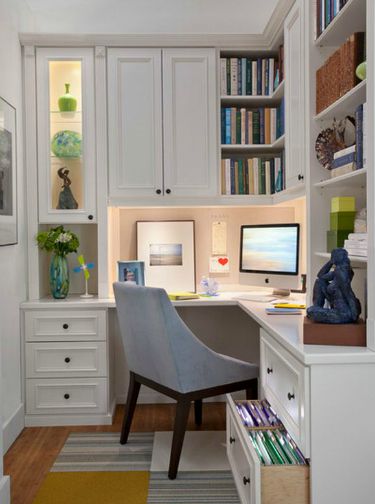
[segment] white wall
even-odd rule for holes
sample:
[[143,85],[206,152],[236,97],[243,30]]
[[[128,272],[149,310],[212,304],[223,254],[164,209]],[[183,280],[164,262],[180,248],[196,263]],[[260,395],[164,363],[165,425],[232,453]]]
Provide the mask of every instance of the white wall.
[[[21,49],[18,39],[18,31],[32,30],[31,15],[26,5],[20,0],[0,0],[0,96],[16,108],[17,132],[17,186],[18,220],[18,245],[0,247],[0,341],[1,349],[0,402],[3,430],[3,449],[6,451],[10,444],[19,433],[23,425],[23,409],[21,393],[21,381],[20,370],[21,354],[19,312],[19,303],[26,298],[26,231],[25,208],[22,138],[22,76]],[[0,478],[2,474],[2,465],[0,471]]]
[[217,34],[221,33],[232,34],[262,33],[265,26],[279,0],[121,0],[27,0],[36,20],[36,31],[51,33],[105,33],[109,34],[160,33],[182,33],[189,34],[198,33]]

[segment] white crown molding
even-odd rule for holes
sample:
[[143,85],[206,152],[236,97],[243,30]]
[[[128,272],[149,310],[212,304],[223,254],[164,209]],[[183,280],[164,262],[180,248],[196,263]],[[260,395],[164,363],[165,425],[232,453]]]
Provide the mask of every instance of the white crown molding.
[[193,47],[214,47],[231,49],[266,50],[275,49],[281,34],[283,23],[286,16],[295,0],[280,0],[263,32],[259,34],[87,34],[41,33],[19,33],[20,45],[28,46],[51,47],[55,46],[64,47],[102,46],[111,47]]

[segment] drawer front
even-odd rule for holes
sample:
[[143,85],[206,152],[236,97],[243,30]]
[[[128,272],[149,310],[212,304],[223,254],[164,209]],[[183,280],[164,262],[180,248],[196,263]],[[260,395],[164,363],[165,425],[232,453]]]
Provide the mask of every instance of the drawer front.
[[261,329],[261,383],[263,395],[267,398],[274,408],[290,433],[300,447],[306,457],[309,457],[307,424],[309,416],[309,401],[308,397],[309,377],[309,369],[301,364],[270,336]]
[[106,310],[93,310],[77,311],[60,309],[62,310],[47,310],[25,311],[25,337],[26,341],[66,341],[89,340],[106,340]]
[[107,380],[104,378],[82,378],[80,379],[28,379],[26,382],[26,410],[27,414],[55,414],[74,413],[78,414],[93,413],[105,413],[107,404]]
[[242,504],[261,504],[260,468],[260,464],[249,445],[249,441],[246,434],[242,432],[242,428],[239,424],[238,414],[232,411],[233,402],[231,399],[227,405],[227,452],[228,458],[240,499]]
[[106,342],[92,341],[94,342],[44,343],[26,343],[26,377],[31,378],[54,377],[85,377],[98,376],[105,377],[107,374],[107,365]]

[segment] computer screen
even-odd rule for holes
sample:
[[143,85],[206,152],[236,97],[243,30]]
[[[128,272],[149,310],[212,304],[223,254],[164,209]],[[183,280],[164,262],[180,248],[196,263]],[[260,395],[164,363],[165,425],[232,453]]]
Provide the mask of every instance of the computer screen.
[[255,285],[283,286],[291,288],[296,285],[299,271],[299,242],[300,228],[298,223],[288,224],[246,225],[241,226],[240,255],[240,283]]

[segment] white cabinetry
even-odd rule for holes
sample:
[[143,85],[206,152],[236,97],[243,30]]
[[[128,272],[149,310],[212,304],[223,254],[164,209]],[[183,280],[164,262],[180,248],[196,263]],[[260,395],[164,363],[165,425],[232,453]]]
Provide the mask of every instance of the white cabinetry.
[[166,203],[175,196],[181,197],[212,196],[217,195],[217,153],[215,49],[108,49],[109,189],[111,199],[148,197],[159,204],[164,197]]
[[110,391],[108,363],[109,359],[109,347],[107,337],[107,310],[90,310],[57,309],[53,310],[24,310],[24,317],[26,396],[26,426],[47,425],[102,424],[111,423],[112,401]]
[[[36,58],[37,121],[39,217],[39,223],[84,223],[96,221],[96,149],[95,126],[94,69],[94,50],[90,48],[38,48]],[[61,106],[58,101],[65,93],[67,87],[76,100],[76,110],[66,110],[70,105]]]
[[286,132],[285,136],[286,148],[286,188],[288,189],[294,186],[303,184],[305,177],[305,170],[304,166],[305,160],[305,95],[304,88],[305,84],[304,53],[304,29],[303,0],[297,0],[285,21],[284,28],[285,71],[286,75],[285,94],[285,106]]

